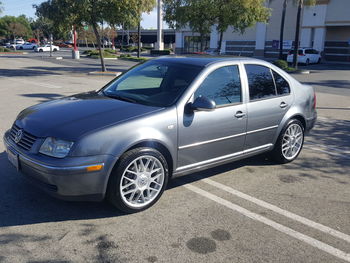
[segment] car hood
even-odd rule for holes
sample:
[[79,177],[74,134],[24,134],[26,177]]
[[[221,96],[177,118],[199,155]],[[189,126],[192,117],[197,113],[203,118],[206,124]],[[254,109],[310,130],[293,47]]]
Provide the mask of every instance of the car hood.
[[75,95],[32,106],[22,111],[17,117],[16,124],[27,132],[38,137],[54,137],[74,141],[83,135],[97,129],[103,128],[117,123],[122,122],[161,110],[162,108],[143,105],[119,100],[107,97],[94,92]]

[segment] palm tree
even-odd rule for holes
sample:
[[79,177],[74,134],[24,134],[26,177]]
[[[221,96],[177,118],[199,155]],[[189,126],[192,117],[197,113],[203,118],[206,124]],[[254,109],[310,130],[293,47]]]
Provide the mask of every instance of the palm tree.
[[301,20],[301,16],[302,10],[304,5],[314,5],[316,4],[316,0],[293,0],[297,2],[298,8],[296,24],[295,39],[294,43],[293,60],[293,67],[296,68],[297,68],[298,64],[298,54],[299,46],[300,32]]

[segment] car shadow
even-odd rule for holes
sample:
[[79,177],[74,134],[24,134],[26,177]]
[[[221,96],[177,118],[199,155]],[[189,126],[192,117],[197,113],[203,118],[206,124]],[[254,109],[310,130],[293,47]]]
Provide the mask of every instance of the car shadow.
[[[1,169],[0,174],[0,227],[32,224],[50,222],[57,222],[71,220],[94,219],[121,216],[125,215],[106,202],[70,202],[57,199],[50,196],[35,186],[13,167],[7,159],[6,151],[0,154],[0,165]],[[262,156],[256,157],[224,165],[207,170],[200,173],[200,177],[211,177],[221,173],[247,165],[272,165],[272,163]],[[181,186],[203,178],[198,177],[199,173],[196,173],[190,176],[184,176],[171,180],[168,186],[168,189]]]
[[21,68],[22,69],[0,69],[0,75],[6,77],[27,77],[34,76],[53,75],[62,75],[60,73],[48,70],[29,69],[25,69]]
[[0,154],[0,197],[0,227],[9,226],[13,226],[31,224],[49,222],[54,222],[70,220],[89,219],[112,217],[124,215],[106,202],[69,202],[56,199],[48,195],[33,185],[21,174],[17,172],[7,159],[6,151]]

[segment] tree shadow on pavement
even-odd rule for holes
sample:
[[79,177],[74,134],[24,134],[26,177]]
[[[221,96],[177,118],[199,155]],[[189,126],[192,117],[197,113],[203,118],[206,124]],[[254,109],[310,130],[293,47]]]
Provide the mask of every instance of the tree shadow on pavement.
[[27,77],[34,76],[53,75],[62,75],[62,74],[52,71],[45,69],[47,70],[30,69],[26,69],[20,68],[22,69],[1,69],[0,72],[0,76],[11,77]]

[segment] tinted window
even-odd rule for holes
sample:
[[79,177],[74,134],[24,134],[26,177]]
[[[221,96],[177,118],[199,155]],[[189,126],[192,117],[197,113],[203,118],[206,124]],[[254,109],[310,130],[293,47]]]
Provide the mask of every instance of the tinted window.
[[304,51],[306,52],[304,53],[309,54],[314,54],[313,50],[312,49],[308,49]]
[[[300,55],[304,55],[304,51],[302,50],[298,50],[298,54]],[[293,52],[294,54],[294,51]]]
[[195,93],[195,98],[202,96],[215,100],[216,105],[221,105],[234,103],[241,102],[241,86],[240,77],[239,73],[238,66],[228,66],[217,69],[209,74],[200,86]]
[[277,94],[280,95],[285,95],[290,93],[290,88],[288,83],[284,78],[274,71],[272,71],[273,73],[274,78],[276,86]]
[[276,93],[274,81],[272,77],[270,69],[264,66],[256,65],[245,65],[245,67],[247,74],[248,79],[249,87],[250,100],[254,100],[259,99],[271,97],[276,95]]

